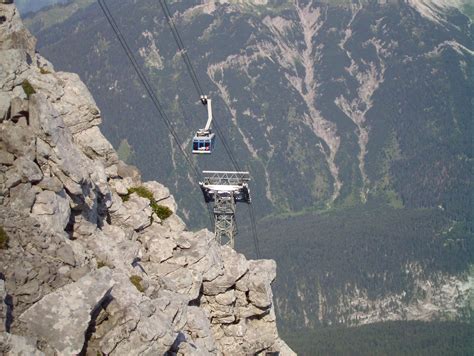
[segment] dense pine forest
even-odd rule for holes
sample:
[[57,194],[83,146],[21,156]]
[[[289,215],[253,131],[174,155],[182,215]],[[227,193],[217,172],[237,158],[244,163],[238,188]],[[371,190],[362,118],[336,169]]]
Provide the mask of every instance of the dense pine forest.
[[[371,200],[366,205],[335,209],[325,212],[311,212],[295,216],[280,216],[266,219],[259,224],[263,256],[278,260],[278,277],[274,284],[277,301],[277,311],[281,316],[283,330],[291,330],[305,325],[311,327],[341,322],[356,325],[361,322],[351,317],[355,313],[368,313],[370,305],[352,305],[353,300],[363,296],[369,300],[394,300],[381,306],[379,313],[380,318],[389,318],[388,314],[395,311],[406,318],[403,304],[420,303],[431,294],[425,286],[420,285],[420,281],[429,279],[432,287],[442,283],[447,275],[466,275],[474,255],[474,234],[468,223],[450,220],[442,209],[414,209],[389,207],[384,201]],[[250,255],[254,254],[248,231],[243,231],[238,240],[238,247]],[[465,305],[463,320],[469,320],[469,306]],[[322,321],[314,318],[324,308]],[[324,295],[324,300],[317,299],[319,294]]]
[[282,336],[300,356],[335,355],[367,356],[372,355],[417,355],[442,356],[449,355],[464,356],[474,355],[474,329],[465,324],[450,322],[434,322],[428,323],[415,321],[407,322],[394,322],[378,323],[355,328],[336,327],[322,328],[311,330],[295,330]]

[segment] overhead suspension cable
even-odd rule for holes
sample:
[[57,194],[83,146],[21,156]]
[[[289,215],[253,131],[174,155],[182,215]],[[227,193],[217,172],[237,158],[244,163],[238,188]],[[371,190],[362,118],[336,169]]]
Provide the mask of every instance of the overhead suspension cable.
[[165,15],[173,36],[177,45],[181,55],[196,89],[199,97],[203,96],[205,94],[199,81],[191,61],[190,60],[185,46],[174,22],[169,8],[167,2],[164,0],[160,0],[160,4]]
[[[159,0],[160,4],[165,15],[166,19],[179,50],[195,88],[197,92],[199,97],[205,95],[189,56],[185,46],[178,30],[174,22],[168,5],[166,0]],[[235,159],[225,138],[216,119],[214,117],[214,126],[216,129],[217,133],[223,144],[224,148],[232,163],[234,167],[237,171],[240,171],[239,165]]]
[[[189,57],[188,53],[177,28],[174,22],[168,5],[166,0],[161,0],[159,1],[165,15],[166,19],[174,38],[187,69],[192,81],[199,96],[204,95],[204,92],[197,76],[195,70]],[[223,144],[225,150],[231,161],[233,165],[236,170],[240,171],[239,165],[235,159],[225,138],[225,136],[222,132],[215,117],[214,119],[214,125],[216,129],[217,133]]]
[[[172,18],[171,12],[169,8],[166,0],[160,0],[160,4],[162,8],[169,26],[187,69],[192,81],[199,96],[205,95],[200,83],[188,54],[178,30]],[[217,120],[214,117],[214,126],[228,156],[236,171],[240,171],[240,168],[226,140],[224,135],[221,130]],[[256,252],[257,258],[260,258],[260,252],[256,224],[255,214],[253,206],[249,203],[249,212],[251,223],[251,230]],[[229,111],[230,111],[230,107],[226,104]]]
[[[98,3],[121,45],[147,93],[164,122],[174,139],[177,145],[198,181],[202,180],[202,175],[183,148],[178,136],[161,104],[155,94],[147,78],[144,74],[126,41],[107,5],[105,0],[98,0]],[[212,215],[209,209],[208,210],[211,226],[213,222]]]

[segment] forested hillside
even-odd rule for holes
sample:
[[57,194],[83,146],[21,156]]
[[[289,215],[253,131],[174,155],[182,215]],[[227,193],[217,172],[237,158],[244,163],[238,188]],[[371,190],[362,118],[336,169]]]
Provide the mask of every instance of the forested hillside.
[[446,322],[434,322],[430,323],[420,322],[389,322],[374,324],[357,328],[345,328],[339,327],[321,328],[311,331],[303,330],[296,330],[283,336],[300,356],[333,355],[401,355],[432,356],[436,355],[443,356],[450,355],[465,356],[472,355],[474,348],[474,333],[472,328],[466,328],[465,324]]
[[[474,236],[466,224],[452,221],[439,209],[398,209],[386,207],[380,202],[370,202],[363,207],[348,208],[321,213],[308,213],[297,216],[266,219],[260,223],[262,253],[278,261],[278,278],[275,282],[277,312],[285,317],[279,322],[284,331],[304,327],[314,328],[323,325],[341,324],[355,326],[379,321],[406,319],[410,320],[457,319],[470,322],[469,289],[473,287],[468,281],[469,267],[473,260]],[[252,255],[252,247],[245,231],[238,247]]]
[[[200,81],[213,99],[214,114],[241,169],[248,169],[252,176],[252,200],[259,219],[260,246],[265,257],[277,259],[278,269],[275,298],[282,328],[313,327],[330,324],[356,325],[384,320],[415,319],[469,320],[468,294],[473,282],[468,273],[473,260],[472,192],[473,160],[472,110],[474,38],[469,3],[453,8],[448,1],[293,1],[169,1],[170,7]],[[54,62],[58,70],[78,71],[93,93],[102,111],[104,132],[125,159],[139,167],[145,178],[161,180],[171,188],[190,227],[205,226],[208,218],[197,183],[193,180],[187,165],[140,84],[111,29],[96,3],[78,0],[61,9],[60,16],[53,15],[53,9],[30,16],[27,22],[39,39],[39,51]],[[200,103],[157,0],[114,3],[111,9],[137,59],[146,72],[185,149],[190,152],[191,135],[205,124],[206,114]],[[219,139],[213,156],[195,159],[201,169],[234,170]],[[251,256],[254,251],[246,230],[247,208],[239,208],[237,219],[242,232],[237,239],[238,248]]]

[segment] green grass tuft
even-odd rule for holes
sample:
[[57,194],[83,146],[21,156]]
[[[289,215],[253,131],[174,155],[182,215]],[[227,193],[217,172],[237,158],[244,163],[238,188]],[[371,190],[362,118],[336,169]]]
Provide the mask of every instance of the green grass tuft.
[[152,202],[150,205],[153,211],[161,220],[165,220],[166,219],[172,215],[172,211],[167,207],[162,205],[157,204],[156,202]]
[[50,74],[51,72],[45,68],[44,67],[40,67],[40,73],[43,74]]
[[121,198],[123,202],[127,202],[130,198],[130,194],[125,194],[127,195],[120,195]]
[[145,198],[151,201],[154,200],[153,193],[145,187],[143,186],[139,186],[137,187],[133,187],[129,189],[128,190],[128,195],[135,193],[139,196],[143,198]]
[[25,79],[22,84],[22,87],[28,99],[30,98],[30,96],[36,93],[35,89],[34,89],[29,81]]
[[140,276],[136,275],[133,275],[129,277],[131,283],[136,287],[139,292],[144,293],[144,288],[141,283],[142,282],[142,278]]
[[130,195],[134,193],[141,197],[150,200],[150,206],[155,214],[162,220],[164,220],[171,216],[173,212],[168,207],[158,204],[154,197],[152,192],[144,186],[140,186],[136,187],[129,188],[126,195],[121,196],[123,202],[129,201]]
[[0,228],[0,249],[7,249],[8,247],[9,237],[1,225]]

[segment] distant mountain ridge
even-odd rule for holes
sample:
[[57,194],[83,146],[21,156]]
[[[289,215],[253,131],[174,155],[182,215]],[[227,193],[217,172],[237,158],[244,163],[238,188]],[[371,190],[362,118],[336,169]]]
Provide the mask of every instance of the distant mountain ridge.
[[22,12],[20,13],[25,14],[31,12],[35,12],[42,9],[42,8],[60,3],[64,3],[71,0],[15,0],[16,7]]

